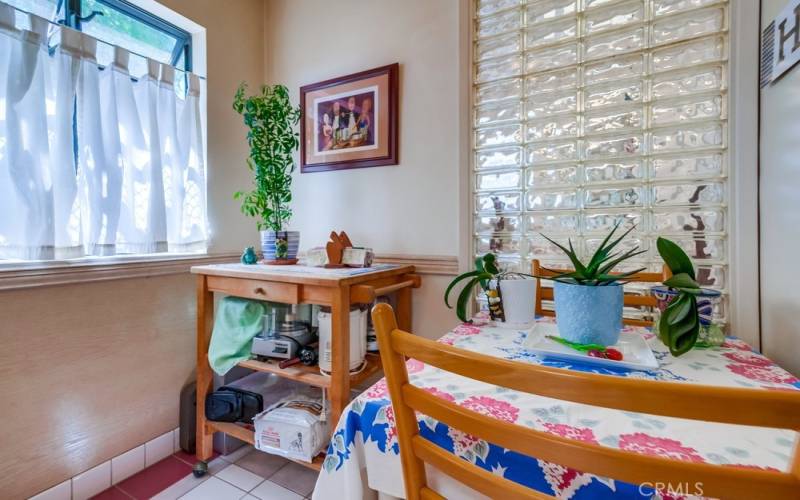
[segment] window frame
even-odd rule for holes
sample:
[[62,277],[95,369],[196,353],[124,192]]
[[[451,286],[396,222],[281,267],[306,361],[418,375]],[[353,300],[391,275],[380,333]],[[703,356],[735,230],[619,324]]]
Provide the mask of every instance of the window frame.
[[[169,65],[176,66],[181,57],[184,56],[184,66],[178,69],[188,72],[192,72],[192,34],[137,6],[125,0],[94,0],[110,9],[116,10],[128,16],[176,39],[176,43]],[[59,0],[57,11],[61,13],[61,3],[63,2],[64,19],[58,21],[59,23],[82,32],[81,24],[85,22],[92,22],[87,20],[92,12],[82,13],[82,0]]]

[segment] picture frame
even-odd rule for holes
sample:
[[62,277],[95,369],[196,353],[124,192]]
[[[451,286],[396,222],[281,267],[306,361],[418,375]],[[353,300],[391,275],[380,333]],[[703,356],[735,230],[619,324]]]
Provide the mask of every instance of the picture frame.
[[399,62],[300,87],[300,103],[301,111],[300,130],[301,142],[300,161],[301,173],[305,173],[393,165],[398,164],[398,84]]

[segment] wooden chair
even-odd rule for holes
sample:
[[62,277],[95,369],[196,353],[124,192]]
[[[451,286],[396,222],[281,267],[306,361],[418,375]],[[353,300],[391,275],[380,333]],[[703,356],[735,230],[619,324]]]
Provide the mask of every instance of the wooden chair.
[[[542,305],[542,300],[554,300],[554,295],[553,288],[549,287],[542,287],[541,280],[537,280],[536,300],[535,311],[537,315],[551,316],[555,316],[554,311],[544,309]],[[665,265],[661,273],[649,272],[643,272],[635,274],[625,279],[631,281],[640,282],[661,283],[671,275],[668,268]],[[652,295],[639,295],[626,293],[624,296],[624,306],[641,307],[656,307],[657,301]],[[532,275],[550,277],[569,270],[553,270],[543,267],[537,258],[532,261]],[[623,323],[627,325],[642,326],[653,326],[653,320],[646,320],[630,318],[623,318]]]
[[570,439],[491,418],[435,396],[410,384],[405,364],[406,356],[459,375],[526,393],[602,407],[703,421],[800,430],[800,392],[706,386],[683,383],[645,380],[587,373],[510,361],[464,350],[422,338],[398,329],[392,307],[379,303],[372,311],[397,428],[406,494],[408,500],[444,498],[428,486],[424,463],[428,463],[449,476],[491,498],[516,499],[542,499],[551,497],[491,473],[456,456],[420,436],[415,410],[447,425],[507,449],[584,472],[637,484],[694,485],[701,482],[704,496],[726,499],[797,499],[800,495],[800,453],[796,444],[789,473],[689,462],[646,455]]

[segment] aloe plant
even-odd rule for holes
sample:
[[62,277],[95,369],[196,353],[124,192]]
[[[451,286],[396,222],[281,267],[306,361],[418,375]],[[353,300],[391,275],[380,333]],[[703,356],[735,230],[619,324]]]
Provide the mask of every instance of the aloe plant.
[[671,270],[672,276],[662,283],[679,293],[672,299],[662,314],[658,324],[658,335],[660,339],[669,349],[673,356],[679,356],[691,350],[697,342],[700,331],[700,323],[697,304],[697,295],[702,292],[700,286],[697,282],[693,265],[687,254],[675,243],[667,239],[659,237],[657,241],[657,249],[665,263]]
[[[449,299],[450,292],[459,283],[465,280],[469,280],[462,289],[457,299],[456,306],[456,313],[458,318],[464,322],[471,322],[467,317],[467,307],[470,299],[476,286],[480,286],[487,293],[490,291],[489,286],[490,281],[498,278],[505,274],[498,268],[496,255],[489,253],[481,257],[475,258],[475,269],[457,276],[448,286],[445,291],[444,298],[445,303],[448,308],[452,309]],[[493,316],[499,312],[496,310],[492,312]]]
[[562,272],[548,269],[548,271],[559,273],[554,276],[537,276],[537,278],[546,279],[572,284],[588,286],[606,286],[621,283],[627,278],[647,268],[642,268],[622,273],[612,273],[613,269],[626,260],[646,252],[635,247],[625,252],[613,252],[614,248],[637,226],[631,227],[615,240],[611,240],[621,224],[617,223],[594,253],[587,264],[583,264],[574,249],[570,239],[567,247],[542,234],[542,236],[562,250],[574,265],[574,271]]

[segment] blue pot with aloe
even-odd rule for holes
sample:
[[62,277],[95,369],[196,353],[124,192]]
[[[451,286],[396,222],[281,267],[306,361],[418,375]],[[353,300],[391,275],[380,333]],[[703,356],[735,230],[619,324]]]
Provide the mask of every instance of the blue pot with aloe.
[[563,251],[574,266],[574,270],[565,272],[550,270],[551,275],[536,277],[554,281],[554,294],[556,321],[560,336],[571,344],[609,346],[617,343],[622,327],[623,301],[624,296],[623,285],[626,279],[646,269],[641,268],[626,272],[612,274],[612,270],[627,260],[646,252],[635,247],[626,251],[613,251],[619,244],[635,227],[634,225],[617,238],[612,239],[619,228],[618,223],[605,238],[586,264],[581,260],[570,242],[565,246],[544,235],[545,238]]

